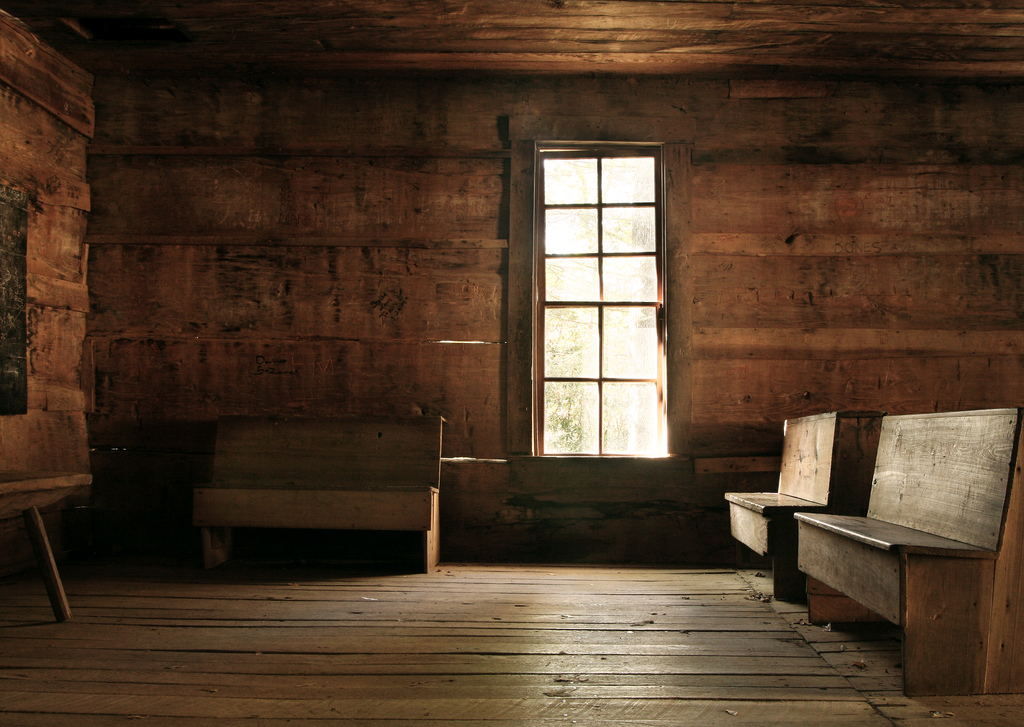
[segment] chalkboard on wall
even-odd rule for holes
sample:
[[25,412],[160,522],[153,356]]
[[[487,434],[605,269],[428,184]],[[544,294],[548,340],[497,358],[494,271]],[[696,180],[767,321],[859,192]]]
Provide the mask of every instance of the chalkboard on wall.
[[0,185],[0,414],[27,414],[27,374],[26,285],[26,258],[28,197],[26,193]]

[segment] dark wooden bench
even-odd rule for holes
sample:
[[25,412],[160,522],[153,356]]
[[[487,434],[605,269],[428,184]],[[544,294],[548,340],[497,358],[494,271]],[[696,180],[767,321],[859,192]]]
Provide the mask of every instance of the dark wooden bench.
[[93,477],[86,473],[8,471],[0,471],[0,520],[22,513],[37,563],[41,570],[50,603],[57,621],[65,621],[71,618],[71,612],[39,509],[59,501],[89,486]]
[[296,528],[423,531],[423,572],[435,567],[439,558],[439,491],[442,418],[436,417],[353,419],[302,419],[229,417],[219,419],[211,484],[194,490],[193,523],[201,527],[204,567],[214,567],[231,556],[232,527]]
[[806,593],[804,575],[798,569],[797,524],[792,515],[797,511],[819,511],[862,515],[866,512],[882,414],[875,412],[833,412],[788,420],[785,425],[778,492],[726,493],[725,498],[729,502],[731,532],[736,539],[759,554],[771,556],[774,597],[786,600],[804,600]]
[[867,516],[863,517],[799,512],[799,568],[806,573],[839,590],[901,627],[903,634],[904,692],[909,695],[1003,693],[1024,691],[1024,490],[1020,485],[1021,409],[1005,409],[943,414],[888,416],[883,419]]

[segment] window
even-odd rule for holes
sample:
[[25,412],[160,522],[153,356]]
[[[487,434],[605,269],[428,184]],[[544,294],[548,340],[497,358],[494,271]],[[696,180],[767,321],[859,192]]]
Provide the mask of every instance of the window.
[[578,146],[538,146],[536,283],[537,319],[534,326],[536,446],[541,454],[579,454],[660,455],[665,453],[663,259],[661,157],[660,148],[629,145]]

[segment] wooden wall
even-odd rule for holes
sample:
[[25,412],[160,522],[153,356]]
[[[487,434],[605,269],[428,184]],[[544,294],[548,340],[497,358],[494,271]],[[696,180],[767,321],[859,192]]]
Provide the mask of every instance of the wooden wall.
[[[1008,86],[690,81],[672,78],[358,78],[338,79],[99,78],[96,85],[97,135],[88,161],[91,185],[89,350],[95,367],[95,403],[89,419],[98,504],[129,522],[144,524],[145,534],[188,548],[189,488],[208,473],[213,423],[219,414],[350,415],[424,412],[446,416],[442,494],[443,559],[728,563],[734,554],[722,492],[773,486],[785,418],[835,409],[882,409],[893,413],[1020,405],[1022,384],[1024,130],[1024,88]],[[695,130],[686,183],[680,184],[668,275],[681,361],[670,392],[676,456],[663,460],[543,460],[508,456],[506,377],[511,118],[568,115],[602,118],[686,118]]]
[[[0,470],[57,470],[87,472],[89,468],[85,414],[87,398],[82,381],[82,361],[88,303],[84,238],[90,197],[86,176],[86,146],[92,131],[91,77],[39,42],[16,21],[0,11],[0,183],[29,195],[26,263],[28,404],[27,415],[0,416]],[[0,571],[12,570],[31,559],[31,551],[19,518],[0,520]],[[54,540],[59,543],[59,517],[46,517]]]

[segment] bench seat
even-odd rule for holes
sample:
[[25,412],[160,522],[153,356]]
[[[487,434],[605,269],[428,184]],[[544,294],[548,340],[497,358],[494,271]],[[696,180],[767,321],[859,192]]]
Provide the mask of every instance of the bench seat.
[[988,549],[904,526],[864,517],[798,512],[794,517],[799,521],[840,535],[860,543],[883,550],[891,550],[900,548],[906,552],[963,557],[996,558],[997,552]]
[[731,503],[757,514],[766,516],[795,511],[816,511],[825,509],[826,505],[809,500],[781,493],[769,492],[759,492],[757,493],[726,493],[726,500]]

